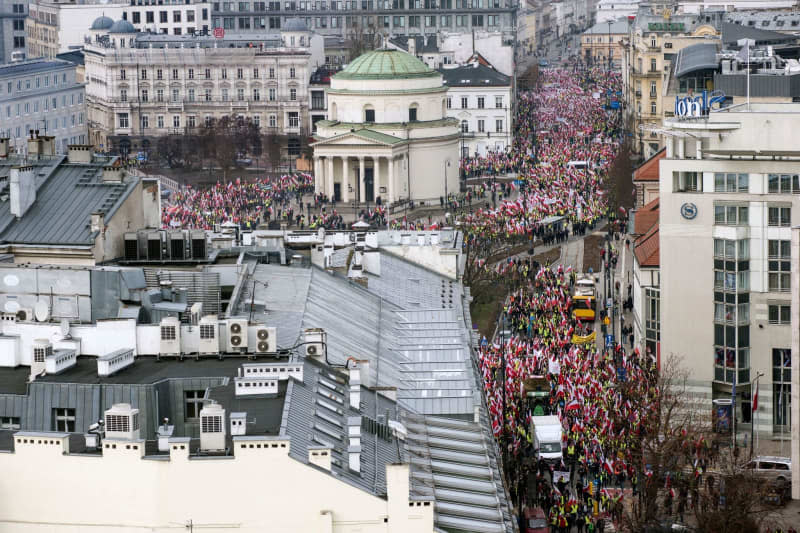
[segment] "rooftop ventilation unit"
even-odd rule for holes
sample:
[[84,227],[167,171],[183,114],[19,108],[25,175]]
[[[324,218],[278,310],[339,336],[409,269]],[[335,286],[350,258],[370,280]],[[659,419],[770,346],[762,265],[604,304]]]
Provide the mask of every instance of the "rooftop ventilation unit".
[[169,419],[165,417],[163,420],[163,424],[159,426],[157,430],[157,434],[158,450],[161,452],[168,452],[170,449],[169,440],[173,435],[174,429],[174,425],[169,425]]
[[248,320],[244,318],[227,319],[227,329],[228,335],[226,351],[230,353],[246,353],[248,349]]
[[326,334],[324,330],[319,328],[311,328],[304,331],[304,352],[306,356],[316,359],[322,359],[324,356],[324,350],[326,342]]
[[246,435],[246,412],[232,412],[229,417],[231,426],[230,433],[233,437],[234,436]]
[[199,355],[219,355],[220,350],[219,337],[219,323],[216,315],[208,315],[200,319],[198,327],[199,340],[198,351]]
[[128,440],[138,440],[140,437],[139,410],[126,403],[113,404],[110,409],[106,410],[104,415],[105,421],[105,436],[107,439]]
[[207,452],[217,452],[225,450],[226,427],[225,422],[225,411],[220,404],[212,403],[203,407],[200,413],[200,450]]
[[160,327],[160,343],[159,356],[178,356],[181,354],[180,323],[178,319],[174,317],[166,317],[161,320]]
[[129,366],[133,365],[135,357],[132,349],[119,349],[101,356],[97,358],[97,370],[98,376],[105,377],[109,376]]
[[27,308],[21,308],[15,312],[17,322],[34,322],[34,313],[33,309]]
[[277,352],[276,341],[276,328],[268,327],[262,324],[249,325],[248,335],[250,346],[252,346],[253,352],[260,355],[267,354],[273,354]]
[[53,354],[53,347],[50,341],[46,339],[36,339],[33,343],[30,375],[32,379],[42,374],[46,368],[46,359]]
[[54,353],[46,357],[45,364],[45,371],[47,374],[54,375],[58,374],[76,365],[77,361],[77,352],[72,349],[65,349],[63,350],[58,350]]

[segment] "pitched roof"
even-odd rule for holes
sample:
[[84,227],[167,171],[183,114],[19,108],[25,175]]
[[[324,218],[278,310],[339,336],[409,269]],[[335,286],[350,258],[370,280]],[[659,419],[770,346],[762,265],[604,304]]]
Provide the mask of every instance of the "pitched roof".
[[739,39],[746,38],[755,40],[757,44],[776,44],[780,42],[787,42],[797,40],[795,36],[741,24],[736,24],[728,22],[722,22],[722,42],[725,44],[736,44]]
[[659,182],[659,161],[665,157],[666,153],[666,149],[664,148],[652,156],[638,167],[634,172],[633,182]]
[[363,128],[357,130],[345,132],[345,133],[326,138],[318,138],[320,139],[311,145],[323,144],[350,136],[379,143],[390,146],[407,142],[405,139],[401,139],[378,131]]
[[658,223],[655,223],[646,234],[638,238],[634,244],[634,254],[637,262],[640,267],[659,267],[660,261],[660,250],[659,227]]
[[466,65],[460,66],[453,68],[444,68],[440,70],[443,76],[444,84],[450,87],[498,86],[511,86],[510,77],[503,74],[488,66],[476,62]]
[[675,62],[675,76],[679,78],[692,73],[702,70],[712,70],[718,68],[717,53],[717,43],[700,43],[683,48],[678,53]]
[[659,219],[659,199],[656,198],[635,212],[634,227],[634,233],[637,235],[644,235],[651,229],[653,225],[658,223]]

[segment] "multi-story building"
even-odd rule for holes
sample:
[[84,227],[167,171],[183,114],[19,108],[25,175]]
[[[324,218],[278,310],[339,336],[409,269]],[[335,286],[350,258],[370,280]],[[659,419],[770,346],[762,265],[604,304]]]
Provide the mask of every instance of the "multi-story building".
[[76,80],[76,65],[67,61],[56,59],[34,59],[0,66],[0,137],[9,138],[11,150],[21,153],[27,149],[27,139],[33,129],[55,138],[55,150],[59,153],[66,153],[68,144],[82,144],[87,142],[87,122],[85,96],[85,86]]
[[658,130],[661,126],[664,106],[673,102],[666,102],[665,94],[666,84],[670,74],[670,65],[678,51],[693,44],[713,42],[719,39],[718,19],[722,12],[703,15],[668,14],[650,6],[642,6],[639,11],[628,35],[623,56],[623,94],[626,118],[636,138],[632,148],[643,158],[647,159],[663,147],[664,142]]
[[137,33],[129,22],[119,21],[108,31],[95,30],[85,49],[88,112],[91,129],[91,142],[102,148],[127,152],[133,149],[148,150],[153,138],[170,134],[183,134],[223,116],[238,116],[251,119],[263,132],[289,136],[288,145],[299,139],[308,124],[309,81],[312,70],[323,62],[322,37],[307,30],[301,19],[286,24],[280,33],[242,33],[227,35],[222,39],[200,35],[173,35]]
[[21,0],[8,1],[0,2],[0,63],[5,63],[15,60],[25,59],[26,47],[25,19],[28,13],[28,2]]
[[608,21],[615,21],[621,18],[634,17],[638,11],[640,0],[599,0],[597,4],[596,19],[597,24],[605,23]]
[[501,32],[474,32],[470,34],[458,33],[452,33],[443,31],[437,35],[413,36],[399,35],[388,40],[387,47],[404,51],[415,56],[433,69],[439,69],[451,65],[465,64],[474,58],[480,56],[485,63],[489,63],[497,71],[507,76],[513,75],[515,64],[513,41],[508,40],[506,35]]
[[436,34],[442,31],[466,33],[476,30],[504,31],[511,34],[515,27],[516,0],[336,0],[317,2],[303,0],[283,2],[275,1],[212,1],[212,27],[228,30],[279,30],[290,18],[299,17],[304,19],[307,26],[321,34],[346,36],[358,39],[374,37],[379,34],[404,34],[415,35]]
[[614,69],[618,69],[622,67],[623,42],[628,35],[630,27],[630,22],[626,17],[615,21],[609,20],[599,22],[584,32],[581,37],[581,59],[588,64],[605,66]]
[[169,35],[186,35],[198,32],[209,32],[211,4],[204,0],[114,0],[85,0],[70,3],[53,0],[32,0],[30,7],[30,15],[27,21],[28,54],[33,57],[54,57],[58,54],[81,48],[86,30],[91,21],[97,21],[97,30],[107,30],[115,20],[121,19],[130,22],[136,30]]
[[440,71],[448,88],[446,105],[448,117],[459,119],[461,131],[460,157],[468,157],[476,155],[484,156],[489,151],[501,152],[511,145],[513,128],[512,121],[512,85],[511,78],[477,61],[451,68],[444,68]]
[[798,292],[790,276],[799,259],[791,253],[792,227],[800,223],[800,154],[794,133],[800,116],[800,104],[753,103],[727,107],[720,110],[689,112],[665,120],[666,156],[660,163],[660,293],[661,357],[676,354],[689,371],[691,387],[709,399],[730,399],[734,382],[736,386],[736,416],[743,430],[751,428],[750,396],[755,392],[752,382],[761,377],[756,426],[759,433],[788,438],[790,393],[795,394],[790,381],[792,335],[791,318],[792,293]]

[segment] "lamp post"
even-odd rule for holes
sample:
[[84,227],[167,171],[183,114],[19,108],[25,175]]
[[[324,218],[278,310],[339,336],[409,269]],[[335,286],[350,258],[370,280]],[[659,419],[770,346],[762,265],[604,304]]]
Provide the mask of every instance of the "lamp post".
[[445,211],[447,210],[448,194],[447,172],[447,169],[450,165],[450,161],[449,159],[445,161],[444,166],[444,177],[445,199]]
[[610,72],[611,68],[611,55],[612,51],[611,44],[611,28],[612,22],[610,19],[608,22],[607,20],[608,26],[608,41],[609,45],[608,60],[608,69]]

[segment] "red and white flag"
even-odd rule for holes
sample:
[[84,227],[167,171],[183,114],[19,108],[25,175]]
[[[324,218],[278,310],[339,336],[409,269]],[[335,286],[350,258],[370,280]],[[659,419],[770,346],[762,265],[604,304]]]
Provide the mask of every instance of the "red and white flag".
[[757,381],[757,386],[752,401],[752,409],[751,409],[754,413],[758,408],[758,398],[759,388],[759,384]]

